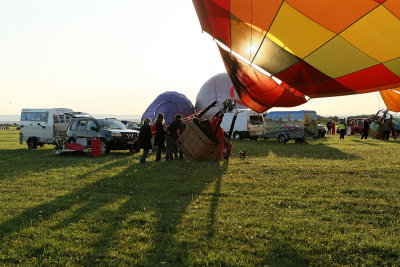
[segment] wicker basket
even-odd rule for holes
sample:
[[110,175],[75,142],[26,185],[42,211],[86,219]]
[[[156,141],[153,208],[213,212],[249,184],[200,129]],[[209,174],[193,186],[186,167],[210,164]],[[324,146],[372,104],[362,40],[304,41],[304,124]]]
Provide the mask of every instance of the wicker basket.
[[218,148],[216,140],[213,140],[210,136],[211,131],[208,123],[202,124],[196,123],[192,120],[186,127],[182,134],[177,141],[177,144],[179,148],[185,155],[189,160],[195,161],[214,160],[216,156],[217,148]]
[[382,126],[379,124],[375,122],[372,122],[370,125],[369,131],[368,134],[371,138],[376,139],[381,139],[382,137]]

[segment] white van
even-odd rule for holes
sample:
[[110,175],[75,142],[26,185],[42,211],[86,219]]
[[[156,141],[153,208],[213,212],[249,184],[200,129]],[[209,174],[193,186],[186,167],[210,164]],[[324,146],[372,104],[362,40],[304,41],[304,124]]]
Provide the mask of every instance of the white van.
[[[233,130],[232,138],[236,140],[246,138],[253,139],[257,139],[263,135],[264,125],[264,121],[262,115],[252,110],[248,109],[238,109],[238,113]],[[221,126],[223,130],[229,133],[233,117],[234,117],[234,113],[225,113],[222,121]]]
[[31,109],[25,108],[21,110],[20,127],[20,134],[19,139],[21,146],[25,140],[29,149],[35,149],[39,146],[43,146],[45,144],[55,144],[53,139],[59,137],[63,139],[66,137],[66,133],[70,120],[69,116],[64,113],[74,112],[72,109],[63,108],[43,109]]

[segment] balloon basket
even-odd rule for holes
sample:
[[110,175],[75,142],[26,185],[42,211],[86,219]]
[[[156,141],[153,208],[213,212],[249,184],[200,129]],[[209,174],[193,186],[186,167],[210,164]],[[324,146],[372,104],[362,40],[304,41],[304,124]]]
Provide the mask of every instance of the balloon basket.
[[185,129],[177,141],[177,144],[179,148],[185,155],[189,160],[194,161],[199,161],[214,160],[216,156],[218,146],[216,140],[212,137],[213,135],[208,121],[198,121],[194,122],[192,119],[187,125]]
[[372,122],[370,125],[370,127],[368,133],[369,136],[374,139],[381,139],[382,137],[382,126],[379,124],[375,122]]

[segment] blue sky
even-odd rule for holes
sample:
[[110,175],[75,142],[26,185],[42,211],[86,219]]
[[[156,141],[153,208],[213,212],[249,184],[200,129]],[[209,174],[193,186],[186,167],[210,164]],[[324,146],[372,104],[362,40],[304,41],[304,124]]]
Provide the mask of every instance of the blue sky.
[[[23,107],[65,107],[96,114],[141,114],[154,99],[164,91],[171,90],[181,92],[194,102],[198,91],[205,82],[214,75],[225,71],[218,49],[210,36],[202,32],[192,2],[188,0],[160,0],[146,1],[124,0],[71,0],[65,1],[43,0],[17,0],[13,1],[2,1],[0,7],[0,114],[18,114]],[[385,107],[377,92],[363,95],[318,99],[313,99],[306,104],[292,109],[314,109],[320,114],[346,114],[375,113],[377,109]]]

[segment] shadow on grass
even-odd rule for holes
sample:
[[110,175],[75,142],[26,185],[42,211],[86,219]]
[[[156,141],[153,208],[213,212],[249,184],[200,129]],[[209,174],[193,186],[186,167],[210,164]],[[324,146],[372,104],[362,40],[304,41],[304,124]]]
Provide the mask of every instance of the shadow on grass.
[[400,140],[398,139],[396,140],[388,140],[384,141],[392,144],[400,144]]
[[[216,215],[220,196],[221,188],[222,175],[216,178],[216,180],[214,190],[211,201],[209,211],[209,216],[208,214],[209,219],[208,230],[208,237],[211,238],[213,237],[215,233],[215,229]],[[225,161],[224,164],[228,164]]]
[[[184,243],[177,243],[174,238],[179,224],[188,207],[198,195],[207,188],[208,184],[216,182],[210,205],[209,218],[210,235],[213,231],[220,193],[221,178],[228,167],[227,163],[211,162],[191,163],[186,161],[169,163],[165,162],[159,163],[149,162],[142,166],[138,165],[137,161],[124,157],[80,175],[82,179],[89,175],[116,168],[125,167],[122,171],[112,176],[107,177],[85,186],[80,189],[43,204],[28,208],[18,215],[5,221],[0,224],[0,242],[4,242],[6,237],[17,234],[27,228],[38,227],[45,222],[50,224],[54,217],[77,206],[69,215],[49,228],[53,231],[61,230],[88,218],[101,220],[101,225],[96,225],[96,221],[87,226],[96,232],[96,239],[85,244],[89,252],[84,257],[80,264],[91,265],[103,258],[111,248],[118,245],[114,241],[119,239],[119,231],[129,226],[143,231],[142,225],[146,225],[147,230],[152,229],[151,238],[153,247],[149,248],[140,263],[146,265],[156,265],[163,261],[181,265],[187,261],[189,246]],[[150,212],[151,220],[155,220],[154,227],[150,227],[151,222],[145,217],[135,218],[136,214],[144,212]],[[185,177],[173,175],[183,168],[189,168]],[[111,210],[108,208],[116,203],[120,203],[117,208]],[[38,253],[38,255],[29,255],[29,257],[44,257]],[[13,263],[13,258],[8,260]],[[140,254],[134,257],[139,258]]]
[[113,159],[124,158],[132,154],[121,151],[111,152],[111,154],[98,158],[92,158],[90,152],[87,152],[86,155],[74,154],[56,155],[54,149],[44,149],[30,150],[22,148],[23,149],[0,149],[0,181],[6,178],[9,179],[13,179],[16,177],[22,177],[26,174],[39,172],[44,170],[49,171],[56,169],[61,169],[67,167],[74,167],[82,165],[83,160],[87,163],[103,163],[111,158]]
[[364,140],[352,140],[353,142],[361,144],[359,143],[364,144],[371,146],[378,146],[377,144],[369,142],[370,141],[366,141],[369,139],[362,141]]
[[253,157],[267,156],[272,153],[280,157],[291,158],[306,158],[321,159],[340,160],[344,159],[349,160],[355,160],[359,158],[357,155],[350,154],[343,151],[337,148],[329,146],[321,142],[317,143],[312,142],[294,143],[280,144],[275,141],[264,140],[258,141],[261,145],[253,146],[248,146],[246,141],[240,141],[234,144],[237,150],[247,150],[246,156]]
[[23,176],[28,173],[33,173],[45,170],[50,170],[59,168],[63,168],[66,166],[75,166],[79,165],[83,161],[80,159],[73,159],[73,157],[68,157],[68,158],[57,156],[55,154],[55,150],[49,149],[27,150],[29,149],[10,149],[8,150],[0,149],[0,174],[1,172],[0,180],[7,178],[8,179],[12,179],[17,176]]
[[308,254],[298,250],[293,246],[293,242],[291,242],[284,240],[270,240],[269,251],[268,255],[274,255],[264,260],[266,264],[273,266],[310,266],[310,259],[306,255]]

